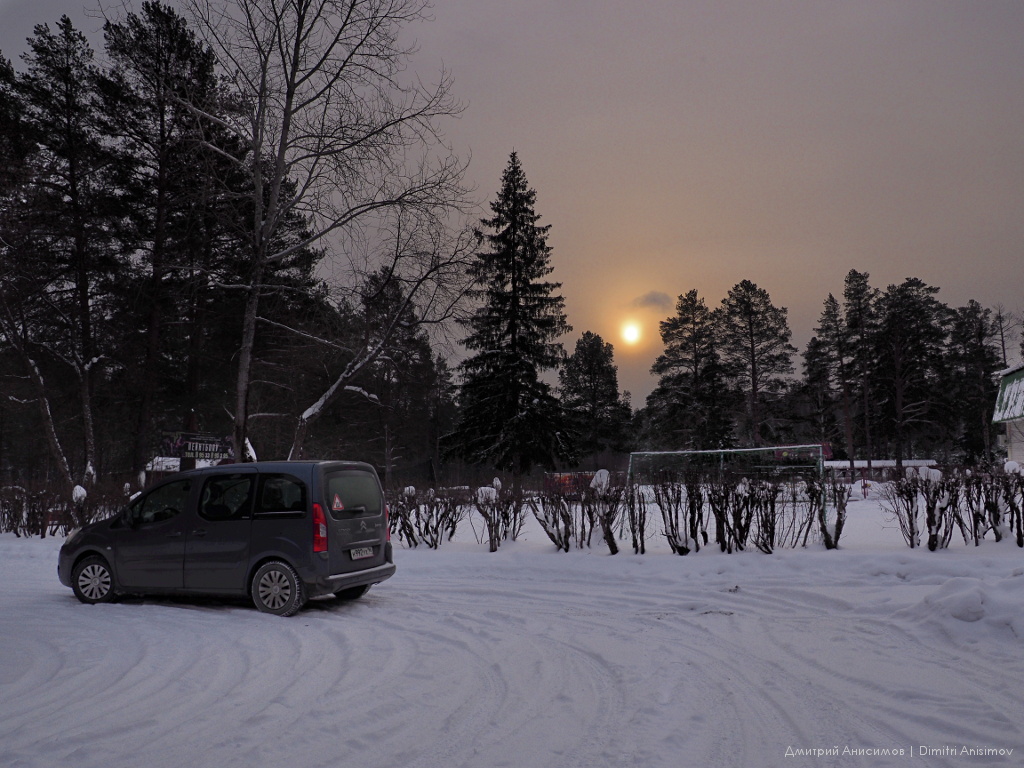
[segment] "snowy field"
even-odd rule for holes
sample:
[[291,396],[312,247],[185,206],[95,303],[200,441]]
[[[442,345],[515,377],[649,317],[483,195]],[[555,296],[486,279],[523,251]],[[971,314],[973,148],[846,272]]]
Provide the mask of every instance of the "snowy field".
[[685,557],[673,556],[655,537],[646,556],[601,551],[558,553],[536,526],[492,555],[469,534],[437,551],[397,550],[398,575],[355,603],[317,601],[289,620],[229,602],[141,599],[100,606],[83,606],[56,579],[57,540],[0,540],[0,767],[161,768],[197,767],[526,768],[840,766],[1021,766],[1024,760],[1024,553],[1011,542],[986,541],[976,549],[955,541],[947,552],[910,551],[874,500],[853,500],[841,551],[805,550],[724,555],[708,550]]

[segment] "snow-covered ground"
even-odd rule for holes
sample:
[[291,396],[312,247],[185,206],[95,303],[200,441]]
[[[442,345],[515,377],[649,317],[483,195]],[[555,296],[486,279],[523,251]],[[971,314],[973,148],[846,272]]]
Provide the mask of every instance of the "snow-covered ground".
[[556,551],[536,526],[492,555],[468,534],[436,551],[399,549],[397,575],[356,603],[317,601],[289,620],[229,602],[139,599],[103,606],[83,606],[56,579],[57,540],[0,538],[0,763],[4,768],[346,766],[365,768],[524,768],[840,766],[1020,766],[1024,762],[1024,552],[1009,541],[935,552],[909,550],[874,500],[853,501],[840,552],[814,548],[776,553],[672,555],[654,538],[648,555]]

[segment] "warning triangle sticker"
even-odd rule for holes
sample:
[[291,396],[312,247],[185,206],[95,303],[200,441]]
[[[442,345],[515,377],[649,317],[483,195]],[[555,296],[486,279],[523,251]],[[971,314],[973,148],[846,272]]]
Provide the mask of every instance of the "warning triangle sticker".
[[332,511],[344,511],[344,505],[338,494],[335,494],[333,499],[332,506]]

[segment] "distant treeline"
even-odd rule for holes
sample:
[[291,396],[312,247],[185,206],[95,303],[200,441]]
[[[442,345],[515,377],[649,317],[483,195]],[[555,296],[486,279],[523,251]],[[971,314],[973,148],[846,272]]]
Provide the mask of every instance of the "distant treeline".
[[675,316],[660,324],[665,350],[652,369],[662,377],[642,414],[642,436],[648,447],[665,449],[830,442],[836,458],[934,458],[945,463],[981,464],[992,460],[997,434],[991,419],[999,386],[994,374],[1007,366],[1007,349],[1020,321],[1001,308],[991,310],[972,300],[965,306],[951,309],[937,298],[939,289],[913,277],[881,290],[870,285],[868,273],[849,271],[840,298],[828,294],[813,337],[802,354],[802,375],[795,377],[785,308],[774,308],[766,292],[745,281],[736,286],[717,308],[710,309],[694,290],[679,297]]
[[[374,462],[389,485],[430,485],[503,470],[520,477],[539,467],[594,465],[597,454],[643,449],[689,449],[829,441],[838,457],[928,457],[965,463],[987,462],[994,450],[994,372],[1004,366],[1015,319],[974,302],[954,310],[938,300],[937,289],[915,278],[879,290],[864,273],[850,271],[840,300],[829,295],[799,372],[785,308],[774,307],[766,290],[744,279],[714,308],[693,290],[679,296],[675,314],[660,324],[664,351],[652,364],[660,383],[638,411],[620,392],[611,344],[587,331],[568,355],[557,338],[570,330],[557,283],[546,283],[549,253],[524,174],[514,153],[490,218],[467,227],[474,208],[461,182],[466,165],[441,153],[436,120],[458,113],[446,76],[433,90],[399,85],[395,76],[408,54],[396,41],[401,25],[421,11],[420,3],[372,4],[357,0],[348,37],[305,30],[305,57],[273,59],[273,53],[245,43],[245,25],[212,35],[215,15],[184,16],[156,2],[104,26],[104,64],[69,19],[37,27],[18,68],[0,55],[0,483],[32,488],[132,482],[157,453],[165,432],[186,431],[230,438],[240,456],[249,443],[259,458],[354,457]],[[472,356],[456,369],[440,339],[460,328]],[[301,29],[280,19],[282,35],[300,35]],[[545,385],[543,371],[558,372],[558,387]],[[294,22],[323,23],[315,13]]]

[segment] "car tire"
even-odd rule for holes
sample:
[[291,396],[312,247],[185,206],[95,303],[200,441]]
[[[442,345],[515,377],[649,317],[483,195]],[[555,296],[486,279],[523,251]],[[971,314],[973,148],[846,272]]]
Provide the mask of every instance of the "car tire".
[[76,597],[83,603],[90,604],[104,603],[112,601],[115,596],[113,576],[109,565],[103,557],[93,555],[83,559],[74,568],[72,574],[72,588]]
[[363,585],[340,590],[334,593],[337,598],[348,601],[359,599],[369,591],[371,585]]
[[297,612],[306,602],[305,588],[294,569],[289,565],[281,561],[271,561],[261,566],[254,575],[251,584],[251,596],[255,605],[260,611],[280,616],[290,616]]

